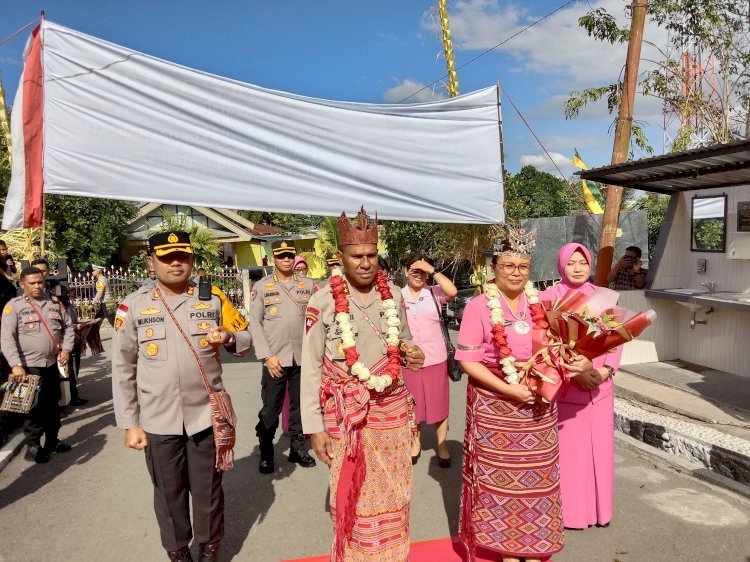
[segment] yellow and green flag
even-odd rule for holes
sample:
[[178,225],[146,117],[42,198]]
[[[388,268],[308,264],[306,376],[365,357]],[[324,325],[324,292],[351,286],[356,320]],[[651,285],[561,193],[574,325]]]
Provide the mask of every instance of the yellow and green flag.
[[[584,199],[590,211],[594,214],[603,214],[604,199],[599,188],[599,184],[595,182],[588,182],[582,179],[581,181]],[[588,169],[587,165],[583,162],[576,149],[571,165],[584,170]]]

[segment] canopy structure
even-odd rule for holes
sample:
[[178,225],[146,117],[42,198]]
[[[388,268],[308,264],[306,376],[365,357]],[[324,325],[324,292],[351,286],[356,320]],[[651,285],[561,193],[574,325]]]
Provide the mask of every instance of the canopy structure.
[[595,181],[600,183],[634,188],[657,193],[672,194],[687,191],[721,188],[729,188],[750,184],[750,138],[732,142],[704,147],[582,171],[578,173],[582,179]]
[[500,106],[496,86],[446,100],[404,105],[370,104],[322,100],[266,89],[174,64],[43,20],[32,36],[27,47],[24,71],[12,111],[13,172],[3,220],[3,229],[41,225],[42,193],[331,216],[362,207],[384,219],[469,223],[496,223],[504,220],[500,138]]

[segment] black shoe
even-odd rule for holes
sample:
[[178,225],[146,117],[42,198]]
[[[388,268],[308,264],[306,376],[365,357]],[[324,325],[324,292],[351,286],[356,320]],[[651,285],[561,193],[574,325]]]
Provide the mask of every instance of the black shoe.
[[170,561],[175,562],[194,562],[188,547],[184,547],[180,549],[175,551],[168,551],[167,554]]
[[201,544],[200,547],[199,561],[208,562],[218,562],[219,558],[220,542],[216,542],[207,544]]
[[55,446],[51,448],[47,448],[47,452],[52,453],[52,452],[57,453],[63,453],[68,452],[73,448],[68,444],[58,440],[55,445]]
[[450,468],[451,464],[451,457],[445,458],[438,457],[438,466],[441,468],[446,469]]
[[83,399],[79,397],[72,399],[69,404],[69,405],[76,406],[80,406],[84,405],[89,402],[88,401],[87,399]]
[[413,456],[411,456],[411,461],[412,465],[416,465],[421,455],[421,449],[420,451],[417,455]]
[[259,465],[259,472],[262,474],[269,474],[274,472],[275,468],[274,464],[273,459],[265,458],[261,458]]
[[307,468],[316,466],[316,462],[314,458],[310,456],[307,452],[302,452],[295,450],[291,450],[288,459],[289,462],[298,464],[303,467]]
[[38,463],[47,463],[49,460],[49,455],[47,451],[38,444],[29,444],[26,451],[25,456],[25,460],[32,461]]

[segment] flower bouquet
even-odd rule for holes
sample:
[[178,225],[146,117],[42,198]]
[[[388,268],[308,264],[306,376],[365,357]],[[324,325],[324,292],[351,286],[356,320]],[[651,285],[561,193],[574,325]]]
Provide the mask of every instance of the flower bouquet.
[[541,302],[549,327],[547,335],[552,345],[563,345],[567,351],[593,359],[605,354],[614,348],[637,337],[656,319],[656,313],[650,309],[644,312],[632,312],[616,305],[619,294],[615,291],[605,288],[599,288],[590,295],[583,295],[579,290],[571,289],[555,302],[545,301]]
[[531,306],[531,314],[536,326],[547,329],[533,331],[532,337],[533,356],[527,361],[515,364],[519,372],[530,388],[544,403],[550,403],[560,390],[567,376],[561,364],[578,354],[593,359],[638,336],[656,319],[654,310],[634,313],[616,305],[620,293],[606,288],[599,288],[593,293],[587,296],[574,288],[555,301],[541,301]]

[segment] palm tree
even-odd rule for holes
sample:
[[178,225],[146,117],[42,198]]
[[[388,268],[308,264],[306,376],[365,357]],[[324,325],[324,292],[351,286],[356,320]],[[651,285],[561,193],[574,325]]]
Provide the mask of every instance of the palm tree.
[[323,221],[320,227],[318,237],[314,243],[314,250],[311,252],[303,252],[300,254],[308,264],[309,268],[309,275],[314,278],[320,278],[324,276],[327,269],[326,257],[338,251],[338,221],[337,217],[323,217]]

